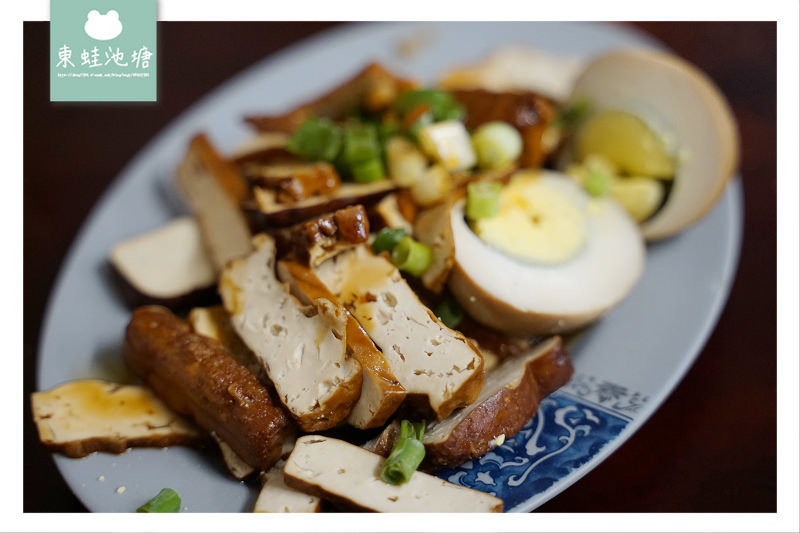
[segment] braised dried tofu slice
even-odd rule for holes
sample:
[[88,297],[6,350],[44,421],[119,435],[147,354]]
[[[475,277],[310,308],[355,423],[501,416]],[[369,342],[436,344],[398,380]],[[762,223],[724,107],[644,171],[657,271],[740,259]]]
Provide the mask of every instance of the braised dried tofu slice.
[[399,198],[397,193],[393,193],[386,196],[371,208],[370,213],[370,222],[375,221],[375,231],[385,227],[397,229],[405,229],[410,236],[415,232],[411,222],[413,216],[409,220],[403,212],[400,203]]
[[255,468],[249,464],[243,459],[222,439],[212,430],[211,435],[218,445],[225,464],[229,471],[235,478],[240,480],[245,478],[255,472]]
[[282,132],[263,132],[255,136],[250,137],[240,145],[229,155],[228,159],[238,165],[246,165],[253,162],[259,162],[276,158],[284,158],[291,155],[286,150],[286,146],[290,137],[289,134]]
[[220,293],[233,325],[243,341],[260,359],[282,402],[304,431],[315,431],[329,428],[346,418],[359,397],[362,383],[361,365],[346,353],[346,332],[347,312],[343,307],[323,298],[316,299],[311,306],[303,306],[277,278],[275,272],[275,241],[264,233],[253,238],[254,251],[246,257],[234,261],[224,270],[220,283]]
[[298,223],[323,214],[352,205],[359,204],[367,206],[375,203],[385,196],[397,190],[397,185],[389,180],[380,180],[370,183],[347,183],[327,193],[311,196],[294,202],[281,202],[279,194],[275,190],[256,185],[253,189],[253,202],[245,209],[252,227],[262,229],[273,227],[283,227]]
[[283,259],[290,259],[304,264],[317,265],[328,258],[354,246],[367,241],[370,230],[369,221],[364,207],[360,205],[354,205],[336,211],[318,218],[276,231],[274,235],[276,240],[277,254]]
[[381,350],[392,371],[411,397],[433,412],[437,419],[443,419],[456,409],[470,404],[477,398],[483,382],[483,362],[481,354],[462,334],[447,327],[423,304],[398,271],[384,256],[375,256],[365,244],[344,252],[321,264],[315,271],[320,280],[338,297]]
[[281,460],[270,470],[261,474],[262,486],[253,509],[253,513],[315,513],[321,511],[321,499],[289,487],[284,480],[283,469],[286,461]]
[[481,393],[474,403],[454,413],[444,420],[428,427],[423,438],[426,449],[426,463],[435,467],[449,467],[459,465],[470,459],[479,457],[513,436],[536,414],[540,400],[554,390],[566,383],[572,374],[573,369],[570,358],[559,337],[554,337],[543,342],[528,354],[510,357],[487,374]]
[[372,63],[354,76],[329,92],[296,108],[287,114],[275,116],[252,116],[244,119],[259,131],[276,131],[292,133],[309,117],[323,117],[337,119],[345,118],[363,108],[372,111],[379,111],[390,105],[401,91],[414,87],[415,83],[397,77],[377,63]]
[[194,217],[189,216],[176,219],[156,229],[126,239],[113,247],[108,258],[115,270],[135,295],[134,300],[140,303],[161,303],[165,305],[177,305],[194,299],[212,291],[216,281],[214,267],[209,258],[204,247],[199,227]]
[[130,447],[159,447],[197,443],[202,439],[197,429],[170,409],[147,388],[133,385],[122,385],[102,380],[89,379],[67,382],[48,391],[32,393],[31,398],[34,420],[37,426],[41,442],[48,448],[71,457],[82,457],[97,451],[121,453]]
[[306,162],[282,162],[284,163],[260,164],[249,164],[244,167],[244,173],[250,182],[275,192],[277,201],[283,203],[295,202],[312,196],[326,194],[334,191],[341,185],[339,176],[333,165],[323,162],[310,163]]
[[415,234],[420,241],[431,249],[432,263],[419,278],[427,289],[437,293],[441,291],[444,286],[455,263],[455,249],[450,219],[450,210],[453,204],[453,200],[450,198],[436,205],[421,212],[415,222]]
[[392,485],[384,482],[378,477],[385,458],[344,441],[318,435],[307,435],[299,439],[284,468],[284,480],[290,486],[350,508],[376,512],[503,512],[503,501],[489,494],[452,484],[433,476],[418,471],[414,473],[406,484]]
[[[391,370],[382,353],[354,318],[347,314],[346,339],[348,352],[361,364],[363,375],[361,395],[347,418],[347,422],[357,428],[364,429],[381,426],[397,409],[406,397],[406,392]],[[289,261],[279,261],[278,266],[279,277],[291,287],[292,293],[305,303],[310,303],[319,298],[324,298],[338,304],[337,299],[308,266]]]
[[207,252],[217,273],[230,261],[245,255],[251,251],[251,233],[245,216],[240,206],[249,195],[248,187],[234,165],[225,159],[217,152],[204,135],[198,135],[192,139],[183,161],[177,171],[177,181],[198,221]]

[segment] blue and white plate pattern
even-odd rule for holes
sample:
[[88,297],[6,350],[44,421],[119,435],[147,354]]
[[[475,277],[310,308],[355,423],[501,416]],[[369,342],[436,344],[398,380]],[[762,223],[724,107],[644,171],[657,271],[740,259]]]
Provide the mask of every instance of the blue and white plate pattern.
[[504,500],[505,510],[512,510],[546,492],[561,479],[567,477],[594,457],[609,443],[618,437],[624,428],[632,421],[631,416],[648,400],[645,396],[616,384],[577,374],[566,386],[541,401],[537,415],[514,436],[480,458],[437,474],[447,481],[492,494]]

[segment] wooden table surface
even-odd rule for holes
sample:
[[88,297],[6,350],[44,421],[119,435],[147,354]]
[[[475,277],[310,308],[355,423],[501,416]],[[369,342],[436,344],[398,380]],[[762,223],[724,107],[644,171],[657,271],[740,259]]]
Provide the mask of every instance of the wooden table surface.
[[[738,270],[729,300],[714,333],[686,377],[654,416],[611,457],[552,501],[539,508],[537,512],[774,512],[776,508],[776,29],[775,23],[642,23],[638,25],[709,74],[729,98],[741,128],[745,215],[744,238]],[[86,511],[58,474],[51,457],[40,447],[26,399],[35,386],[36,356],[41,323],[54,278],[71,243],[92,206],[119,171],[160,129],[209,91],[248,65],[329,26],[325,23],[159,23],[159,100],[157,104],[53,104],[49,102],[48,53],[48,23],[24,23],[24,379],[25,401],[24,508],[25,512]]]

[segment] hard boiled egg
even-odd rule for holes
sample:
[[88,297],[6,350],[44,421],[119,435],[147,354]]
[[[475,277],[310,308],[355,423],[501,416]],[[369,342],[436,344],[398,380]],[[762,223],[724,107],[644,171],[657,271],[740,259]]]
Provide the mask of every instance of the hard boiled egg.
[[519,171],[502,190],[499,212],[490,218],[470,221],[465,218],[465,199],[455,203],[449,212],[453,238],[454,266],[448,282],[451,291],[468,313],[478,321],[492,328],[514,335],[551,334],[569,331],[589,323],[623,299],[639,279],[644,266],[645,248],[641,233],[632,218],[619,203],[609,196],[592,197],[579,185],[565,175],[551,171]]
[[[577,132],[576,141],[585,145],[572,148],[575,154],[598,149],[621,166],[629,166],[632,175],[664,179],[668,191],[664,203],[639,226],[647,240],[655,240],[675,234],[703,217],[715,203],[736,168],[739,158],[739,144],[736,123],[724,96],[707,76],[689,63],[666,53],[648,50],[624,50],[606,54],[590,62],[574,83],[571,101],[586,100],[595,114],[582,126],[593,131]],[[669,159],[665,160],[654,138],[658,138]]]

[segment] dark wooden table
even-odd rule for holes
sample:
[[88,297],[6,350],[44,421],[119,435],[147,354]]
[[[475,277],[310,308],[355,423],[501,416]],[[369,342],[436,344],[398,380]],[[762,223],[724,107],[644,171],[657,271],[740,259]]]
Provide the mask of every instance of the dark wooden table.
[[[776,512],[776,24],[770,23],[637,23],[711,76],[729,98],[742,131],[745,223],[741,258],[730,298],[713,335],[687,376],[653,417],[609,459],[552,501],[541,507],[538,512]],[[49,102],[48,55],[48,23],[24,23],[24,384],[26,409],[24,427],[24,508],[25,512],[86,511],[60,477],[50,456],[41,449],[27,405],[28,394],[34,390],[37,348],[42,318],[55,276],[72,241],[91,207],[113,178],[153,135],[199,98],[248,65],[329,26],[324,23],[159,23],[159,102],[155,104],[53,104]]]

